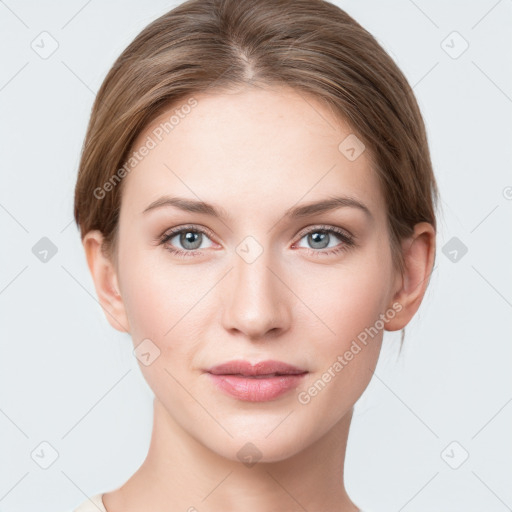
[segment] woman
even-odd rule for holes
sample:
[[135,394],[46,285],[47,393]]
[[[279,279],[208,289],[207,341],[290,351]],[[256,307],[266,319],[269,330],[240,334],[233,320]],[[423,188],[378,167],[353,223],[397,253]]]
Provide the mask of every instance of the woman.
[[147,26],[117,59],[97,94],[84,145],[75,195],[75,216],[98,297],[112,327],[131,336],[140,367],[155,396],[152,439],[147,457],[135,474],[120,488],[94,496],[77,509],[114,512],[187,510],[203,512],[220,510],[353,512],[359,510],[344,490],[343,466],[353,407],[369,383],[378,360],[383,332],[403,329],[420,307],[434,262],[436,189],[423,120],[411,89],[402,73],[370,34],[342,10],[323,0],[188,0]]

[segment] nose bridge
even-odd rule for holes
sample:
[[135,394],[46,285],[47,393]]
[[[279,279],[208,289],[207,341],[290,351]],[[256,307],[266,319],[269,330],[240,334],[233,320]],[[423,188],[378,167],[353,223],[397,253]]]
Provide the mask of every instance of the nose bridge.
[[247,237],[236,249],[233,259],[233,269],[228,280],[227,291],[229,299],[225,302],[226,308],[223,314],[225,328],[230,330],[235,329],[246,334],[249,338],[260,338],[270,331],[286,329],[289,318],[285,287],[275,275],[274,267],[278,267],[277,262],[272,261],[271,250],[264,250],[262,246],[251,237]]

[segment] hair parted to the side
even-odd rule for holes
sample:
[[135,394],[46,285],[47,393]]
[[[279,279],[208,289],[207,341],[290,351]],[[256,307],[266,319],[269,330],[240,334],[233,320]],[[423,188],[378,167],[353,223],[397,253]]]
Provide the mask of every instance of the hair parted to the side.
[[380,181],[387,208],[391,245],[395,263],[403,270],[400,242],[411,235],[415,224],[424,221],[436,226],[435,212],[437,192],[423,119],[411,87],[395,63],[370,33],[340,8],[324,0],[188,0],[149,24],[118,57],[101,86],[95,99],[82,151],[75,193],[74,215],[82,237],[91,230],[98,229],[104,234],[104,252],[117,261],[117,228],[121,201],[122,181],[99,200],[93,192],[107,182],[123,166],[137,136],[156,118],[172,106],[202,92],[215,93],[252,85],[284,85],[313,96],[349,125],[354,134],[363,141]]

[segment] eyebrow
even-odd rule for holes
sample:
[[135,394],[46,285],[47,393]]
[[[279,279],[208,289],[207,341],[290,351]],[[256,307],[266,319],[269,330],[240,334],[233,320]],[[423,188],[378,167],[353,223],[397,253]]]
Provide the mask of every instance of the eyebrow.
[[[284,217],[289,218],[301,218],[333,210],[344,207],[356,208],[364,212],[368,217],[372,218],[372,214],[367,206],[361,202],[353,198],[345,196],[335,196],[330,198],[297,206],[292,207],[285,211]],[[227,219],[230,217],[223,208],[202,201],[184,198],[167,196],[162,196],[146,207],[142,213],[145,214],[153,210],[163,207],[173,206],[184,211],[203,214],[222,219]]]

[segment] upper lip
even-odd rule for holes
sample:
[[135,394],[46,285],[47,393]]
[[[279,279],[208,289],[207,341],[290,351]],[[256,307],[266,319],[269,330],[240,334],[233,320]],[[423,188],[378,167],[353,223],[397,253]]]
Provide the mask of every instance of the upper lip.
[[270,360],[255,363],[254,365],[247,361],[241,360],[235,360],[217,365],[208,369],[207,372],[217,375],[238,375],[247,376],[270,375],[294,375],[308,372],[307,371],[286,363],[278,361]]

